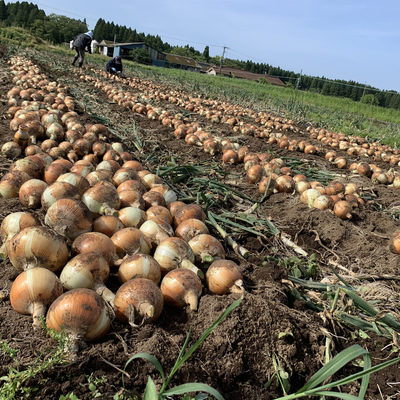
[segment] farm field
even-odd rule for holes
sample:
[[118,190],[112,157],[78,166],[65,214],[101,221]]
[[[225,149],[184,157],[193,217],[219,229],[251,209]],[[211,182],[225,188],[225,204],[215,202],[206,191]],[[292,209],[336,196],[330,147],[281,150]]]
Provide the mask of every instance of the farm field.
[[[122,143],[125,150],[147,170],[155,174],[186,204],[199,204],[204,210],[209,231],[223,246],[225,258],[237,264],[243,276],[244,294],[212,294],[204,278],[197,311],[165,304],[157,321],[136,327],[120,321],[111,311],[111,327],[102,338],[90,342],[75,355],[58,350],[57,343],[43,328],[33,330],[31,316],[17,313],[11,305],[9,294],[13,283],[20,273],[6,256],[0,267],[0,289],[4,296],[0,303],[1,376],[21,383],[6,398],[60,399],[65,398],[89,399],[94,398],[134,399],[143,394],[150,375],[159,390],[163,382],[159,372],[145,359],[128,360],[137,353],[147,353],[158,359],[166,374],[172,370],[190,330],[189,345],[194,344],[229,306],[242,297],[241,303],[227,315],[176,373],[170,383],[170,387],[193,382],[208,384],[226,399],[275,399],[298,390],[333,357],[353,345],[359,345],[371,354],[373,366],[398,357],[400,255],[393,253],[392,236],[400,227],[400,189],[397,180],[400,157],[398,150],[320,129],[300,125],[279,115],[263,113],[232,104],[228,100],[202,97],[142,77],[129,70],[123,78],[111,78],[103,72],[104,68],[88,61],[81,71],[71,66],[69,57],[48,53],[49,61],[45,62],[46,53],[22,52],[0,60],[0,121],[1,145],[13,140],[15,133],[11,126],[9,91],[17,85],[15,77],[19,70],[45,75],[55,96],[62,87],[72,99],[68,106],[60,100],[60,114],[74,110],[87,131],[92,124],[103,124],[108,130],[107,143]],[[325,192],[332,181],[342,183],[343,187],[357,186],[356,196],[349,197],[351,215],[340,217],[330,208],[322,210],[302,202],[293,180],[275,178],[278,183],[273,192],[274,179],[268,180],[266,190],[260,190],[260,176],[249,183],[249,172],[252,161],[232,163],[222,157],[221,145],[235,144],[265,158],[264,177],[272,173],[289,176],[305,175],[309,183],[318,181]],[[397,399],[400,394],[400,365],[395,363],[371,375],[365,399]],[[30,208],[23,205],[17,196],[0,199],[0,219],[19,211],[32,212],[44,226],[47,212],[41,207]],[[363,370],[362,358],[358,358],[341,368],[330,380],[335,381]],[[112,267],[106,285],[114,294],[120,286],[118,268]],[[334,389],[357,396],[361,382],[355,381]],[[178,121],[194,131],[209,134],[188,139],[185,132],[178,132]],[[2,155],[2,178],[9,172],[15,160]],[[205,136],[218,139],[206,147]],[[2,379],[0,387],[10,389],[9,381]],[[38,145],[47,139],[38,137]],[[51,101],[46,107],[56,108]]]

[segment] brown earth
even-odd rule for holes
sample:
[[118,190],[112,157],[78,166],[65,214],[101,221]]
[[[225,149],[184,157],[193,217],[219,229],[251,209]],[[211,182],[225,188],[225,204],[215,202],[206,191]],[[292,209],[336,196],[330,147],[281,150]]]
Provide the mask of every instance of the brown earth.
[[[281,386],[277,382],[274,358],[288,375],[291,386],[289,392],[293,393],[324,365],[327,348],[334,355],[355,343],[371,352],[373,365],[397,356],[397,349],[392,338],[365,331],[367,335],[342,321],[329,307],[332,297],[317,290],[306,290],[288,280],[288,269],[278,263],[279,257],[295,257],[305,260],[282,242],[281,238],[268,235],[241,234],[234,238],[251,253],[247,259],[242,258],[227,245],[214,229],[209,229],[224,245],[228,259],[234,260],[243,271],[246,293],[242,302],[211,334],[173,378],[171,386],[191,382],[202,382],[218,390],[225,399],[273,399],[283,395]],[[389,252],[389,238],[399,227],[399,221],[383,210],[396,210],[399,204],[399,190],[385,185],[372,185],[371,180],[336,168],[321,155],[307,155],[282,149],[263,138],[236,135],[226,124],[213,123],[197,114],[190,114],[191,121],[198,122],[215,136],[234,136],[236,141],[256,152],[269,152],[276,157],[303,160],[308,167],[347,175],[344,181],[355,181],[362,189],[366,204],[354,211],[352,220],[341,220],[331,212],[312,209],[301,203],[297,194],[275,193],[259,205],[255,215],[261,220],[270,219],[277,228],[310,255],[315,254],[319,267],[314,280],[337,283],[336,273],[358,290],[358,294],[379,308],[397,314],[399,301],[399,256]],[[89,376],[106,379],[96,387],[102,398],[111,398],[123,389],[122,370],[129,357],[140,352],[149,353],[158,359],[168,375],[191,329],[191,345],[238,296],[234,295],[219,296],[209,293],[205,285],[197,312],[165,306],[161,316],[155,323],[134,328],[113,319],[110,331],[104,338],[88,345],[75,359],[41,372],[23,384],[35,390],[30,398],[55,399],[72,392],[80,399],[94,398],[87,381]],[[71,67],[55,68],[66,60],[57,59],[52,68],[38,60],[32,60],[52,79],[70,86],[79,106],[77,110],[83,122],[95,122],[94,115],[108,118],[107,126],[119,133],[132,132],[135,125],[145,147],[140,152],[131,146],[131,153],[151,171],[175,157],[179,164],[211,165],[212,157],[199,148],[187,146],[184,140],[175,139],[173,130],[123,107],[112,101],[91,83],[80,80],[78,70]],[[57,345],[43,330],[33,331],[31,317],[15,313],[7,298],[0,302],[0,338],[17,351],[18,367],[22,372]],[[395,364],[371,376],[367,399],[383,399],[400,398],[399,384],[400,366]],[[216,179],[224,180],[256,202],[262,198],[257,185],[246,184],[243,163],[235,166],[223,164],[218,154],[213,160],[226,175],[216,174]],[[149,374],[159,388],[161,376],[146,360],[136,360],[129,364],[124,380],[126,390],[143,393]],[[13,137],[6,114],[8,108],[6,93],[15,84],[3,57],[0,64],[0,123],[1,145]],[[6,260],[0,264],[0,289],[7,293],[19,272]],[[11,212],[24,210],[18,199],[0,199],[1,220]],[[0,376],[7,375],[16,365],[9,355],[2,350]],[[252,207],[252,202],[228,201],[231,211],[243,211]],[[338,306],[362,318],[345,296],[340,296]],[[338,379],[361,370],[355,365],[348,365],[334,377]],[[305,138],[309,134],[301,125],[298,133],[286,133],[291,138]],[[345,386],[342,390],[356,395],[359,386],[358,382]],[[2,176],[8,171],[12,161],[2,158]],[[174,112],[183,111],[173,104],[159,102],[163,107]],[[109,280],[110,289],[118,288],[115,270]],[[329,306],[324,312],[309,308],[307,299],[320,307]],[[136,91],[121,81],[114,83],[125,90]],[[35,209],[36,214],[43,220],[44,212]],[[295,293],[302,293],[302,298],[296,298]],[[84,72],[94,75],[87,67]],[[184,189],[182,182],[176,187]]]

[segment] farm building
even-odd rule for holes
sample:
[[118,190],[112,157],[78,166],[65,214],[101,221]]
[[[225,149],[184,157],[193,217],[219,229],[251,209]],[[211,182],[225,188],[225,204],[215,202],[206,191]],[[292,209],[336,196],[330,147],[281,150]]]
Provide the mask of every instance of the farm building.
[[187,70],[195,72],[200,72],[201,68],[201,67],[194,59],[189,57],[176,55],[169,53],[165,53],[166,55],[167,66],[174,68]]
[[242,79],[246,79],[259,81],[261,77],[271,84],[281,86],[285,86],[284,82],[280,80],[280,79],[276,77],[263,74],[258,74],[236,68],[226,67],[212,66],[206,73],[210,75],[222,75],[228,77],[233,77]]
[[152,65],[155,66],[164,67],[165,65],[166,55],[152,48],[143,42],[125,43],[115,43],[111,41],[103,40],[98,44],[101,53],[110,57],[120,56],[124,59],[128,59],[131,58],[130,51],[137,49],[146,49],[149,55],[152,60]]

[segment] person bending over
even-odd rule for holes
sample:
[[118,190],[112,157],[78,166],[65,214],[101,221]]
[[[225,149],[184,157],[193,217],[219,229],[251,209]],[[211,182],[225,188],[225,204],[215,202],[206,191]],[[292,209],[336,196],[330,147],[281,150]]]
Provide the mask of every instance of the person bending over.
[[73,65],[75,65],[75,63],[80,57],[79,63],[79,67],[81,68],[83,64],[85,56],[85,50],[87,49],[88,53],[91,54],[91,46],[93,35],[93,31],[89,30],[87,33],[83,33],[77,36],[73,41],[72,45],[76,52],[76,56],[75,54],[72,64]]
[[106,66],[106,71],[111,74],[121,74],[123,70],[121,57],[119,56],[117,56],[109,60]]

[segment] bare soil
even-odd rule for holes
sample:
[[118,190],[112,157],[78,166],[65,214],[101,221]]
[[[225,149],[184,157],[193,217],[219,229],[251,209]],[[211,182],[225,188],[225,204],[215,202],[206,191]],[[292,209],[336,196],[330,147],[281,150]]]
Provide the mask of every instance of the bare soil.
[[[283,395],[281,386],[277,382],[274,358],[289,377],[292,394],[325,364],[326,344],[333,355],[356,343],[371,352],[374,365],[397,356],[393,340],[370,332],[366,335],[341,321],[335,313],[328,310],[320,312],[308,307],[307,298],[321,306],[328,304],[326,294],[316,290],[306,290],[288,280],[288,270],[277,262],[279,257],[302,257],[283,244],[279,238],[243,234],[234,238],[251,253],[247,259],[240,257],[223,240],[211,226],[211,231],[224,245],[228,259],[234,260],[243,272],[246,291],[243,301],[212,333],[174,377],[170,386],[192,382],[202,382],[214,387],[228,400],[257,399],[273,399]],[[379,308],[396,314],[399,302],[399,276],[400,258],[389,250],[389,238],[399,227],[399,221],[383,210],[394,209],[400,204],[399,190],[386,185],[372,185],[370,179],[338,169],[320,154],[314,155],[288,151],[268,142],[266,138],[238,135],[227,124],[215,123],[193,112],[189,117],[214,135],[231,137],[254,152],[269,152],[276,157],[304,160],[313,168],[332,171],[349,176],[343,179],[356,182],[363,190],[365,205],[355,210],[352,219],[341,220],[331,212],[313,209],[300,202],[297,194],[276,193],[260,204],[256,212],[260,219],[269,218],[277,228],[310,255],[315,254],[320,268],[313,280],[338,283],[337,275],[359,290],[358,294]],[[55,399],[72,392],[81,400],[94,398],[88,383],[88,376],[107,379],[96,387],[102,398],[111,398],[123,388],[122,369],[129,358],[139,352],[149,353],[159,360],[166,373],[171,370],[191,327],[191,344],[195,341],[238,296],[233,294],[221,296],[210,294],[204,284],[204,292],[200,299],[198,311],[165,307],[161,316],[155,323],[134,328],[113,319],[109,333],[101,340],[91,343],[73,360],[40,373],[28,380],[25,385],[35,390],[30,398]],[[82,71],[68,66],[56,69],[34,60],[51,79],[70,86],[78,104],[77,111],[83,122],[96,123],[94,115],[108,118],[107,126],[118,133],[133,132],[135,125],[145,147],[140,151],[131,146],[130,152],[151,171],[175,157],[181,165],[216,162],[227,175],[225,179],[257,203],[262,197],[257,186],[246,183],[243,165],[223,165],[220,154],[212,157],[200,148],[187,146],[184,140],[176,140],[173,129],[125,108],[106,96],[104,92],[78,77],[85,73],[95,75],[88,67]],[[19,371],[26,369],[56,346],[54,340],[46,335],[45,330],[33,331],[30,316],[16,314],[7,298],[0,302],[0,335],[17,353]],[[371,376],[367,399],[400,399],[400,365],[396,364]],[[143,393],[148,377],[152,377],[157,385],[161,384],[159,373],[146,361],[138,360],[129,364],[124,381],[126,390]],[[14,137],[5,114],[8,109],[6,93],[14,85],[5,57],[0,60],[0,135],[2,144]],[[7,259],[0,263],[0,288],[7,293],[18,273]],[[0,218],[24,208],[17,199],[0,199]],[[1,351],[0,377],[16,366],[9,355]],[[309,138],[305,127],[299,126],[299,132],[284,132],[291,139]],[[231,201],[231,212],[242,211],[251,207],[251,203]],[[361,370],[356,365],[348,365],[334,377],[340,378]],[[158,105],[173,112],[185,111],[168,102],[159,100]],[[340,389],[356,395],[359,383],[355,382]],[[134,92],[141,89],[129,87],[123,81],[111,82],[124,90]],[[1,176],[8,171],[12,161],[2,158]],[[340,308],[347,302],[349,314],[354,310],[349,300],[339,297]],[[109,279],[110,288],[117,289],[116,270]],[[33,211],[43,220],[44,214],[41,209]],[[295,293],[302,293],[304,297],[296,298]]]

